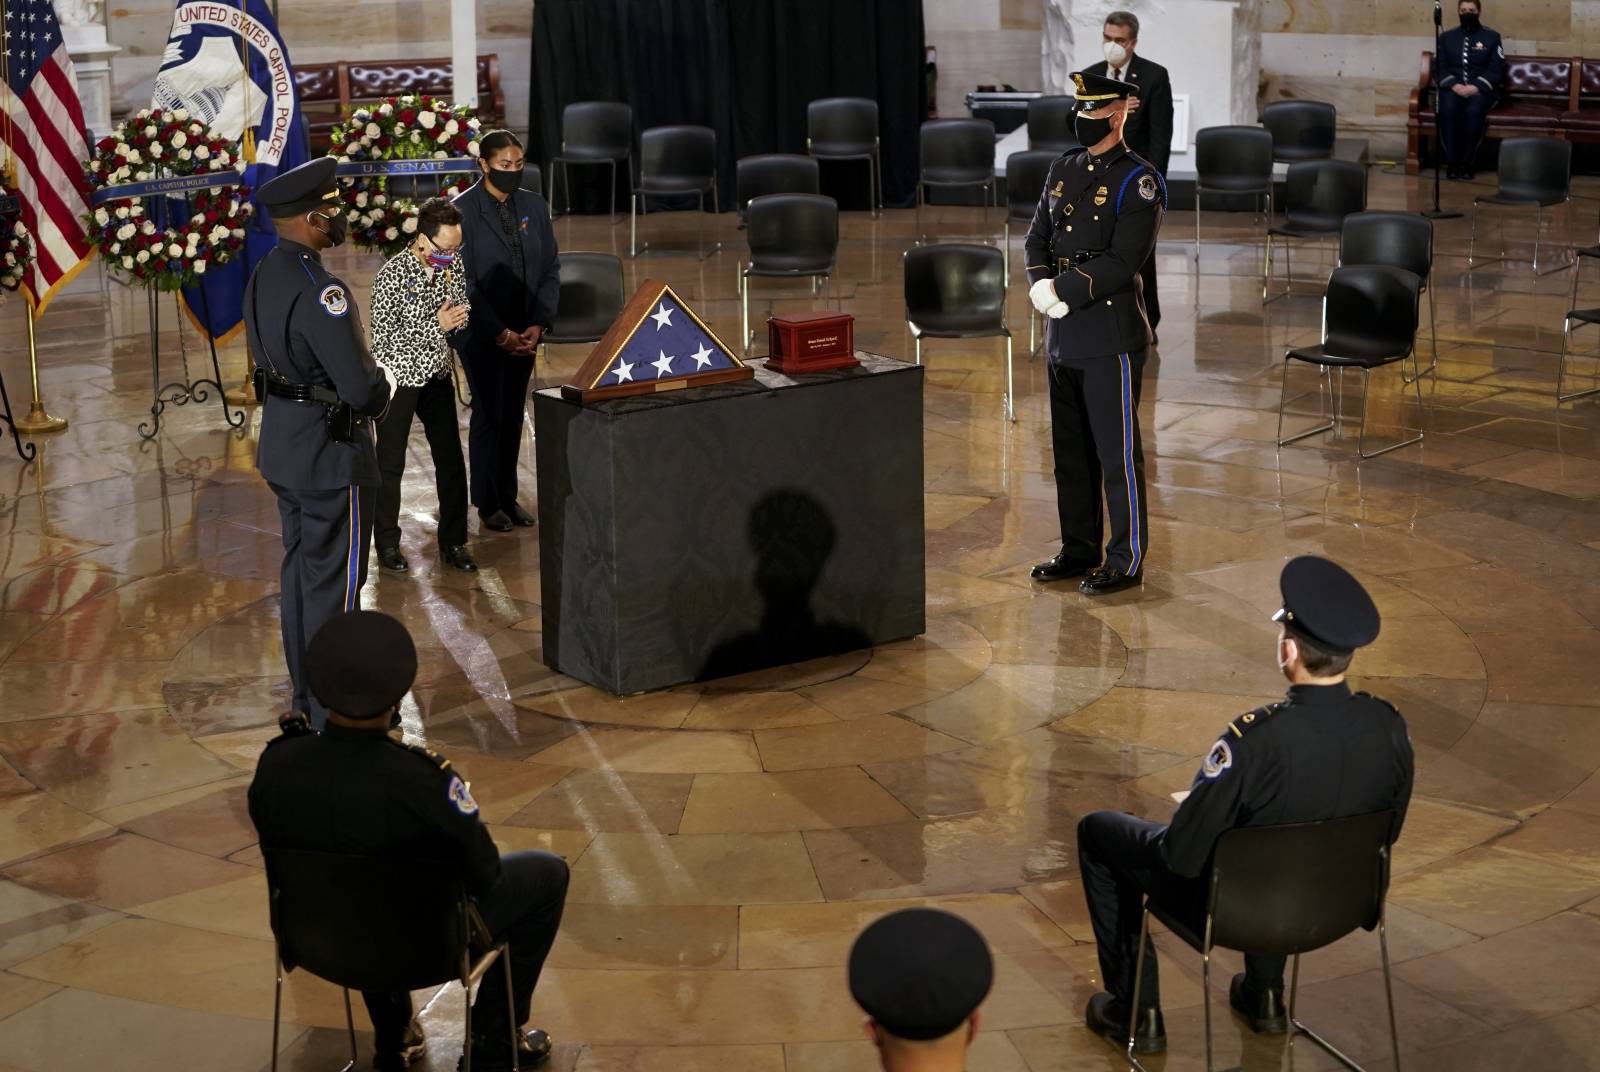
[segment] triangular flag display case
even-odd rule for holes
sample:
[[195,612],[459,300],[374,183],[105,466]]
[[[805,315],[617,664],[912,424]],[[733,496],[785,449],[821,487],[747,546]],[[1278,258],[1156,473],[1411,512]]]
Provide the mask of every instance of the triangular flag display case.
[[572,379],[560,389],[564,399],[585,403],[753,378],[755,372],[663,281],[645,280]]

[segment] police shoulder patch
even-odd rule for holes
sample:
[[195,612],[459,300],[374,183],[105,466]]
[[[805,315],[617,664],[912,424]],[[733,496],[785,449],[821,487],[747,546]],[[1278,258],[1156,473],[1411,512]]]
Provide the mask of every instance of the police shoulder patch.
[[1233,765],[1233,755],[1232,750],[1226,739],[1219,739],[1204,759],[1202,766],[1202,773],[1208,779],[1214,779],[1218,777]]
[[477,814],[479,809],[466,783],[458,776],[453,776],[448,786],[447,793],[448,798],[457,811],[466,816],[472,816]]
[[1147,172],[1138,179],[1138,192],[1141,198],[1147,201],[1155,201],[1158,195],[1158,190],[1156,178],[1152,173]]
[[339,317],[346,315],[349,307],[347,294],[343,286],[338,284],[330,284],[321,291],[318,299],[320,304],[330,316]]

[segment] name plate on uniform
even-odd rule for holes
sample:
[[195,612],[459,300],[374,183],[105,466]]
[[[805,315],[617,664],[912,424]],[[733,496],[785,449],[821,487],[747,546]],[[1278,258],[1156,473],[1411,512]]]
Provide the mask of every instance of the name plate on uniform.
[[853,316],[823,311],[768,318],[769,350],[768,368],[787,374],[802,373],[857,366],[860,362],[854,357]]

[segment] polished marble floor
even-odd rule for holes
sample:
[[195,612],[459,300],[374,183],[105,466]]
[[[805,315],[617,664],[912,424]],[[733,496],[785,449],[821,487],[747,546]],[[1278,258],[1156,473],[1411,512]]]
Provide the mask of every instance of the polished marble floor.
[[[1018,424],[1001,420],[1001,354],[995,342],[929,344],[925,416],[929,631],[917,640],[759,675],[617,701],[542,667],[536,537],[475,533],[476,577],[443,572],[432,555],[430,470],[419,433],[406,485],[408,576],[373,576],[363,600],[408,622],[423,653],[404,728],[463,767],[501,846],[551,848],[573,865],[572,902],[534,1013],[557,1038],[560,1072],[858,1072],[874,1067],[841,968],[852,934],[872,916],[905,903],[934,902],[975,920],[995,948],[999,975],[970,1067],[995,1072],[1112,1071],[1120,1061],[1079,1025],[1097,970],[1075,871],[1075,819],[1104,806],[1162,817],[1227,718],[1282,691],[1271,659],[1277,570],[1288,555],[1312,552],[1336,557],[1364,578],[1386,616],[1382,638],[1356,661],[1358,680],[1405,711],[1418,749],[1418,795],[1398,851],[1389,920],[1408,1069],[1600,1068],[1600,402],[1553,405],[1553,383],[1571,273],[1533,277],[1524,262],[1465,269],[1466,221],[1439,225],[1437,375],[1424,379],[1426,441],[1357,465],[1353,433],[1273,449],[1282,351],[1319,336],[1318,282],[1330,255],[1300,251],[1296,295],[1263,308],[1248,217],[1211,215],[1197,266],[1179,212],[1159,253],[1165,318],[1143,387],[1152,546],[1144,589],[1100,600],[1030,583],[1026,567],[1055,549],[1044,367],[1017,346]],[[230,434],[215,398],[170,409],[154,442],[135,435],[149,405],[149,319],[144,297],[88,273],[46,315],[40,335],[45,401],[72,422],[29,466],[0,451],[0,1072],[265,1068],[269,1055],[273,967],[262,873],[243,793],[285,694],[276,618],[277,513],[252,464],[254,424]],[[907,356],[898,266],[913,229],[906,212],[847,216],[836,290],[864,348]],[[1364,933],[1306,962],[1305,1014],[1355,1054],[1386,1068],[1376,943]],[[633,279],[664,277],[729,337],[735,336],[738,234],[730,216],[717,221],[723,251],[699,260],[692,217],[673,214],[646,224],[660,249],[627,264]],[[281,1067],[337,1068],[339,993],[296,973],[290,988]],[[1170,1053],[1156,1068],[1201,1068],[1198,959],[1165,944]],[[1254,1069],[1330,1067],[1311,1047],[1255,1039],[1221,1015],[1218,1057]],[[460,993],[423,993],[433,1070],[456,1067]],[[1419,419],[1391,368],[1374,380],[1372,433],[1391,436]],[[19,302],[0,305],[0,353],[14,405],[27,406]],[[160,307],[164,380],[209,363],[191,333],[179,336],[169,300]],[[567,248],[625,251],[626,227],[583,217],[557,221]],[[952,207],[929,214],[943,236],[994,234],[999,219]],[[1419,208],[1418,183],[1375,169],[1373,207]],[[1585,179],[1563,239],[1591,243],[1597,182]],[[806,287],[761,282],[756,307],[807,308]],[[341,252],[330,261],[363,292],[375,261]],[[557,383],[584,355],[553,353],[540,378]],[[1025,341],[1025,287],[1017,281],[1009,313]],[[241,380],[242,350],[226,346],[225,380]],[[1454,205],[1487,188],[1449,185]]]

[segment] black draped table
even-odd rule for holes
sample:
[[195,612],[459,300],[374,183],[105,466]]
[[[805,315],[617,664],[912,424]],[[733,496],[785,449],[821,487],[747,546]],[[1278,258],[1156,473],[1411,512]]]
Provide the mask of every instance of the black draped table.
[[860,367],[789,377],[755,363],[755,379],[580,406],[551,389],[534,394],[544,661],[553,669],[620,695],[775,666],[915,636],[925,631],[922,367],[862,352]]

